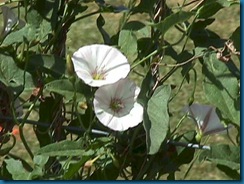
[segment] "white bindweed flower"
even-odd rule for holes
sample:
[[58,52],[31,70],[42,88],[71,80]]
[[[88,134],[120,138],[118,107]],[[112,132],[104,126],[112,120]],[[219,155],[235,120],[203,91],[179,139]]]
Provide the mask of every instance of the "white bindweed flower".
[[197,132],[199,137],[200,138],[207,135],[219,133],[226,132],[226,131],[228,127],[224,126],[224,124],[222,124],[215,110],[216,110],[216,108],[209,105],[192,104],[191,106],[186,106],[184,109],[184,111],[188,113],[189,117],[193,119],[197,124],[197,128],[198,128]]
[[103,86],[97,89],[93,103],[94,103],[94,110],[97,117],[102,124],[108,127],[113,130],[118,131],[124,131],[132,127],[134,127],[141,123],[143,118],[143,108],[140,104],[136,102],[139,91],[140,93],[140,88],[126,78],[127,79],[122,79],[115,83]]
[[94,87],[99,87],[107,84],[111,84],[116,82],[121,79],[126,77],[130,70],[130,66],[125,56],[117,49],[113,47],[105,45],[98,44],[91,45],[82,47],[77,51],[73,54],[72,59],[74,65],[74,69],[78,77],[81,79],[87,84]]
[[1,9],[2,9],[3,19],[4,23],[3,28],[1,35],[2,38],[6,36],[11,30],[15,25],[17,25],[19,29],[23,27],[24,27],[25,23],[24,21],[18,19],[18,18],[12,10],[7,6],[2,6]]

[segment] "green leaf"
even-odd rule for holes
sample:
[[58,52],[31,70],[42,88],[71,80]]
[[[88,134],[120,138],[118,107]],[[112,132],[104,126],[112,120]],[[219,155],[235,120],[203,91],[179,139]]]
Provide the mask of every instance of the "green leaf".
[[200,18],[205,19],[212,16],[216,13],[221,9],[223,8],[223,6],[219,4],[219,3],[212,0],[213,1],[209,3],[205,3],[200,9],[198,9],[197,15],[198,13],[198,18]]
[[107,45],[111,44],[111,40],[109,35],[103,28],[103,27],[105,24],[105,20],[101,14],[100,14],[98,18],[97,19],[97,23],[96,21],[98,29],[100,32],[103,38],[104,42],[104,44],[109,44]]
[[24,40],[27,41],[35,40],[36,36],[36,28],[34,26],[27,24],[22,29],[12,32],[11,33],[7,35],[2,44],[3,45],[11,45],[17,43],[22,43]]
[[[102,167],[95,170],[90,177],[91,180],[116,180],[119,174],[119,170],[118,168],[114,166],[114,164],[110,162],[111,163],[103,163],[106,164],[106,165]],[[107,162],[109,162],[108,160]]]
[[148,101],[150,97],[150,92],[154,85],[155,85],[155,81],[150,70],[149,70],[145,78],[143,79],[141,87],[141,90],[138,96],[138,100],[137,98],[138,103],[139,103],[145,107],[146,106],[147,106]]
[[7,165],[6,167],[9,173],[11,173],[13,180],[28,180],[32,179],[30,177],[30,173],[26,171],[21,162],[22,161],[17,160],[10,158],[12,159],[6,159],[5,161]]
[[43,72],[51,75],[54,77],[58,78],[65,74],[65,65],[66,63],[64,59],[60,57],[53,55],[45,55],[37,54],[39,55],[34,55],[30,57],[27,68],[28,71],[33,72],[37,70],[41,70]]
[[167,86],[161,86],[156,89],[153,95],[149,100],[148,103],[147,112],[143,113],[145,114],[147,113],[148,118],[144,116],[144,127],[146,131],[147,139],[147,145],[149,154],[153,154],[157,153],[168,132],[169,121],[168,106],[168,101],[170,97],[171,92],[171,88],[168,84]]
[[225,7],[230,7],[230,6],[235,4],[239,4],[239,2],[235,0],[207,0],[203,2],[201,8],[200,6],[197,13],[198,14],[198,18],[205,19],[214,15],[215,14],[221,9]]
[[49,158],[48,156],[39,155],[35,155],[33,160],[35,165],[38,166],[43,167],[47,162]]
[[230,168],[226,166],[222,165],[217,165],[217,168],[223,172],[230,178],[234,180],[240,180],[240,174],[237,170],[233,170]]
[[127,22],[123,27],[123,30],[126,30],[137,31],[144,28],[146,25],[144,23],[137,21],[129,21],[131,22]]
[[179,11],[181,12],[179,12],[172,14],[164,19],[164,20],[156,24],[152,24],[151,26],[153,26],[159,29],[160,30],[162,35],[163,35],[172,27],[187,20],[192,16],[195,15],[191,12]]
[[[26,72],[17,66],[12,57],[3,55],[0,55],[0,81],[4,83],[5,85],[10,87],[17,93],[19,93],[24,87],[27,88],[31,88],[34,86],[33,81],[31,75],[27,72]],[[25,75],[25,79],[24,81],[24,77]]]
[[91,151],[93,150],[87,151],[82,148],[82,142],[78,141],[77,141],[63,140],[65,141],[56,142],[58,143],[53,143],[41,148],[40,149],[37,153],[45,156],[76,156],[91,155],[95,152]]
[[74,175],[78,172],[85,163],[87,161],[90,159],[90,156],[82,156],[82,157],[78,162],[74,163],[70,163],[67,170],[65,172],[63,176],[63,179],[68,180],[73,179]]
[[235,146],[223,144],[219,145],[213,145],[211,146],[211,150],[205,150],[200,154],[199,159],[200,161],[205,160],[221,165],[228,167],[233,170],[239,170],[240,168],[240,148],[239,146]]
[[237,51],[240,51],[240,43],[241,45],[240,40],[241,42],[240,33],[240,26],[236,28],[236,29],[232,34],[230,38],[234,43],[234,45]]
[[34,179],[42,177],[44,174],[44,167],[47,162],[49,158],[48,156],[40,155],[35,155],[33,160],[34,162],[34,168],[32,172],[31,173],[31,179]]
[[240,103],[239,92],[238,81],[236,77],[231,73],[225,63],[217,59],[217,57],[216,53],[210,52],[212,53],[206,53],[203,58],[204,59],[203,68],[203,73],[205,77],[204,79],[203,86],[206,96],[209,102],[218,108],[221,112],[223,117],[229,120],[238,125],[240,124]]
[[[224,7],[229,7],[233,5],[240,5],[240,1],[238,0],[216,0],[216,2],[217,2],[223,6]],[[211,1],[213,0],[209,0],[207,1]]]
[[[71,80],[65,79],[59,79],[61,80],[56,80],[49,83],[45,85],[45,89],[51,92],[55,92],[61,95],[65,98],[66,101],[69,101],[73,99],[75,90],[73,84],[69,81]],[[77,81],[75,84],[76,92],[76,97],[77,101],[82,101],[84,99],[84,95],[83,95],[85,88],[81,81]]]
[[131,30],[121,30],[119,36],[119,38],[118,45],[123,53],[132,61],[136,59],[137,55],[137,39],[135,33]]
[[157,1],[158,0],[140,0],[140,2],[138,6],[136,6],[133,10],[132,8],[133,13],[142,13],[146,12],[147,13],[151,13],[155,4]]
[[211,18],[212,19],[200,20],[194,23],[189,34],[190,34],[189,37],[194,41],[194,45],[200,47],[205,47],[206,49],[210,47],[211,46],[218,48],[222,48],[226,41],[227,40],[221,39],[219,35],[212,31],[207,29],[206,27],[214,22],[215,19]]

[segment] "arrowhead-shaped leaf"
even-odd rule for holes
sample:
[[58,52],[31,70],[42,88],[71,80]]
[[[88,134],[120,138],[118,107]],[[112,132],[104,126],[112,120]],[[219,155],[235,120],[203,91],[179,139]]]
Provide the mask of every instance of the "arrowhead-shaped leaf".
[[[3,55],[0,55],[0,81],[5,84],[5,85],[10,87],[13,88],[13,91],[17,92],[17,93],[24,89],[23,88],[23,87],[27,88],[31,88],[34,86],[33,81],[31,75],[27,72],[18,67],[12,57]],[[24,78],[25,76],[25,80]]]
[[172,14],[164,19],[164,20],[156,24],[151,25],[154,26],[158,28],[161,32],[162,35],[163,33],[163,35],[172,27],[187,20],[193,15],[195,15],[191,12],[186,12],[182,11]]
[[236,77],[230,72],[226,64],[223,62],[217,59],[216,53],[210,52],[212,53],[208,53],[202,58],[204,59],[203,68],[203,73],[205,77],[203,84],[204,89],[207,99],[220,110],[224,118],[231,120],[234,123],[238,125],[240,124],[240,103],[238,81]]
[[30,177],[30,173],[26,171],[21,162],[22,161],[17,160],[10,158],[12,159],[6,159],[5,161],[7,165],[7,169],[9,173],[11,173],[13,180],[26,180],[31,179]]
[[[61,80],[56,80],[49,83],[45,85],[45,89],[51,92],[55,92],[61,95],[65,98],[66,101],[70,101],[73,98],[75,90],[74,87],[71,82],[67,79],[59,79]],[[82,85],[80,81],[77,81],[75,85],[76,87],[76,97],[78,101],[83,99],[84,97],[83,93],[85,89],[84,85]]]
[[87,151],[82,148],[82,142],[78,141],[75,141],[66,140],[56,143],[50,144],[46,146],[41,148],[37,153],[45,156],[81,156],[85,154],[85,155],[89,154],[93,154],[94,152],[90,150],[91,151]]
[[170,97],[171,92],[171,88],[168,84],[167,86],[162,86],[158,87],[151,98],[149,99],[147,109],[147,114],[145,111],[144,116],[144,127],[146,131],[147,139],[147,145],[149,154],[153,154],[157,153],[168,132],[169,121],[168,106],[168,101]]
[[119,45],[121,50],[129,59],[129,60],[133,61],[137,56],[137,39],[135,33],[131,30],[121,30],[119,35],[119,39],[118,44]]

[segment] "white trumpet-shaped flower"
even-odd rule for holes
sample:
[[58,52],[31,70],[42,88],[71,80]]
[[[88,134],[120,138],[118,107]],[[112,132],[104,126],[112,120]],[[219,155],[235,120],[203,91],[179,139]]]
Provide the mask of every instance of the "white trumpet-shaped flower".
[[224,132],[226,131],[228,127],[221,123],[221,122],[216,112],[216,108],[209,105],[192,104],[191,106],[186,106],[184,109],[185,112],[188,112],[189,117],[192,118],[197,125],[198,130],[197,131],[198,135],[201,139],[202,136]]
[[84,81],[87,84],[94,87],[99,87],[107,84],[111,84],[116,82],[121,79],[126,77],[130,70],[130,66],[125,56],[117,49],[113,47],[107,45],[97,44],[93,44],[95,45],[90,45],[82,47],[73,54],[72,59],[74,65],[74,69],[78,77]]
[[1,9],[2,9],[3,19],[3,24],[4,22],[3,29],[1,34],[1,38],[5,37],[11,30],[16,24],[19,29],[23,27],[24,27],[25,23],[24,21],[18,19],[18,18],[12,10],[7,6],[2,6]]
[[94,104],[94,110],[97,117],[102,124],[108,127],[113,130],[118,131],[124,131],[132,127],[134,127],[141,123],[143,118],[143,108],[140,104],[136,102],[138,95],[140,91],[140,88],[126,78],[127,79],[122,79],[117,82],[113,84],[106,85],[99,88],[95,93],[95,97],[93,102]]

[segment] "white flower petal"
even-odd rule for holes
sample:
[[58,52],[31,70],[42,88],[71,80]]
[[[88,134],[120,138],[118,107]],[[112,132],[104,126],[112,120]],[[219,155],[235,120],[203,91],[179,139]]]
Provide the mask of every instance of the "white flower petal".
[[[97,117],[102,124],[108,127],[113,130],[118,131],[124,131],[141,123],[143,118],[143,107],[138,103],[136,101],[138,95],[140,90],[135,84],[127,79],[122,79],[117,82],[113,84],[106,85],[101,87],[96,91],[94,101],[93,100],[94,106],[94,110]],[[113,99],[120,99],[124,106],[117,112],[110,108],[110,104]]]
[[[75,72],[76,72],[78,77],[82,79],[85,83],[91,86],[98,87],[108,84],[114,83],[121,79],[126,77],[130,70],[130,66],[125,56],[117,49],[113,47],[105,45],[95,44],[93,45],[85,46],[80,48],[79,50],[74,53],[72,58],[74,65]],[[94,79],[94,76],[96,73],[101,74],[102,77],[98,79]],[[87,75],[83,75],[84,70],[91,76],[87,78]]]

